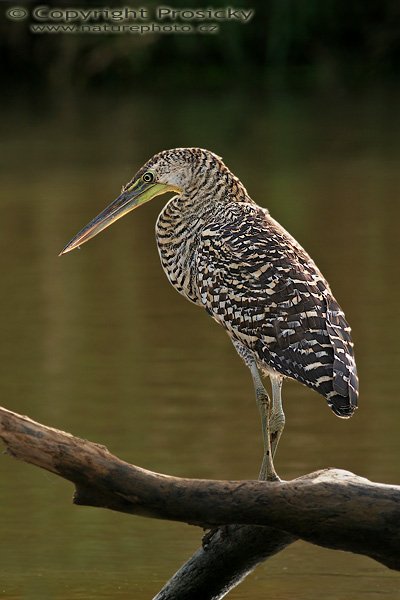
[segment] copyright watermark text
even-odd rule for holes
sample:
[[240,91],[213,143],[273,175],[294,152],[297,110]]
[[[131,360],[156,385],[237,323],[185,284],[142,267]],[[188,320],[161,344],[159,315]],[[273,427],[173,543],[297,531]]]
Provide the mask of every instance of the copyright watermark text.
[[232,7],[182,8],[177,9],[167,6],[131,8],[127,6],[115,8],[101,7],[96,8],[78,7],[57,7],[46,5],[41,5],[31,8],[14,6],[6,10],[6,16],[12,21],[20,21],[29,20],[30,30],[34,33],[130,33],[142,35],[152,33],[217,33],[222,22],[235,22],[243,24],[250,22],[254,15],[254,9]]

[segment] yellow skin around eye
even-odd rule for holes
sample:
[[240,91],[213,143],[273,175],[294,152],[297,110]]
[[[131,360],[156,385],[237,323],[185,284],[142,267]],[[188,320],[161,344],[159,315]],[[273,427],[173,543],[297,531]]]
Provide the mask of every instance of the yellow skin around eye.
[[151,171],[147,171],[142,177],[142,181],[145,183],[153,183],[155,180],[155,176],[153,172]]

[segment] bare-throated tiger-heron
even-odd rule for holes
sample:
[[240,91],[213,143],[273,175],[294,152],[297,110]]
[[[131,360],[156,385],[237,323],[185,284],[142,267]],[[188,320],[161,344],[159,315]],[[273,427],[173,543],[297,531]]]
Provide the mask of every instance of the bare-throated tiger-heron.
[[[349,325],[327,282],[311,258],[295,239],[271,217],[267,210],[259,206],[251,199],[243,185],[216,154],[200,148],[178,148],[161,152],[152,157],[123,188],[120,196],[78,233],[60,253],[66,253],[81,245],[133,209],[159,195],[169,192],[176,193],[163,208],[156,223],[156,238],[162,266],[171,284],[187,299],[206,310],[228,333],[237,351],[251,371],[262,424],[264,451],[260,479],[277,480],[273,459],[285,422],[281,396],[283,378],[292,378],[315,390],[325,398],[330,408],[339,417],[350,417],[357,406],[358,380]],[[268,375],[271,379],[272,402],[264,386],[260,375]]]

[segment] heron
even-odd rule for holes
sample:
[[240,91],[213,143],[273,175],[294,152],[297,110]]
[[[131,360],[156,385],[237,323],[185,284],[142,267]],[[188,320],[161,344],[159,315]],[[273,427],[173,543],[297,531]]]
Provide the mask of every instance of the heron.
[[[189,301],[205,309],[212,318],[225,329],[239,355],[250,370],[261,419],[263,439],[263,456],[259,480],[279,480],[273,460],[285,423],[285,417],[282,405],[282,383],[285,378],[294,379],[322,395],[334,414],[342,418],[350,418],[358,405],[358,380],[350,327],[326,280],[307,252],[265,209],[254,202],[241,182],[215,153],[202,148],[177,148],[159,152],[149,159],[123,188],[120,195],[72,238],[59,255],[64,254],[80,246],[132,210],[160,195],[170,192],[174,193],[159,214],[155,227],[156,240],[162,267],[172,286]],[[268,375],[271,383],[271,399],[262,381]]]

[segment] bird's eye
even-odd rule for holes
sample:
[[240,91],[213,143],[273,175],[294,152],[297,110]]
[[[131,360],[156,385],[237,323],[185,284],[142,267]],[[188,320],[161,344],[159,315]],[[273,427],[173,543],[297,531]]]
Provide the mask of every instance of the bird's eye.
[[146,183],[151,183],[153,182],[155,178],[154,174],[150,171],[147,172],[142,175],[142,180]]

